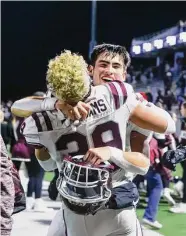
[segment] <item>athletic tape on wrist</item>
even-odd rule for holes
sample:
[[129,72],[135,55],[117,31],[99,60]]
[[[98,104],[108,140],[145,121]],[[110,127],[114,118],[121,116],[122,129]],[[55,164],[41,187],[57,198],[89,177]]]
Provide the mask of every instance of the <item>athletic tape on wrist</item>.
[[57,100],[58,99],[54,97],[52,98],[48,98],[48,97],[44,99],[41,105],[42,110],[46,110],[44,111],[49,110],[55,110],[55,104]]
[[38,160],[39,163],[44,170],[49,171],[53,170],[57,168],[56,162],[51,158],[45,161]]

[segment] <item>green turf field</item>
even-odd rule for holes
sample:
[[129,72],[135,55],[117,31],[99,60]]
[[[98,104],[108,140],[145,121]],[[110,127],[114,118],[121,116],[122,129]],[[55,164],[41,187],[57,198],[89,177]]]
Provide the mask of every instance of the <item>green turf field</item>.
[[[159,205],[159,209],[157,219],[162,225],[163,223],[163,228],[160,230],[157,231],[159,232],[165,236],[186,236],[186,214],[174,214],[168,211],[170,207],[167,202],[163,199],[161,199],[161,201]],[[142,199],[140,206],[137,210],[137,213],[139,217],[141,220],[144,213],[144,209],[146,205],[145,201]],[[175,173],[174,171],[173,174],[175,177],[176,175],[181,177],[182,175],[182,167],[179,165],[178,165]]]
[[[163,198],[160,203],[159,208],[157,220],[164,225],[162,229],[157,232],[159,232],[165,236],[186,236],[186,214],[174,214],[169,212],[168,210],[170,206],[168,204]],[[137,213],[139,217],[139,219],[141,219],[144,213],[144,209],[146,205],[142,197],[142,200],[140,206],[137,210]],[[45,180],[48,181],[50,181],[53,177],[53,172],[46,172],[45,176]],[[180,165],[178,165],[177,168],[176,172],[174,172],[174,175],[182,176],[182,169]]]
[[[167,203],[165,201],[161,201],[159,207],[158,215],[157,220],[161,223],[163,224],[163,228],[160,230],[157,231],[159,232],[165,236],[185,236],[186,234],[186,215],[184,214],[175,214],[171,213],[168,211],[169,207]],[[142,209],[137,209],[137,213],[139,217],[139,219],[141,219],[144,213],[144,207],[143,209],[141,208]]]
[[54,175],[54,173],[52,172],[45,172],[44,180],[47,181],[51,181]]

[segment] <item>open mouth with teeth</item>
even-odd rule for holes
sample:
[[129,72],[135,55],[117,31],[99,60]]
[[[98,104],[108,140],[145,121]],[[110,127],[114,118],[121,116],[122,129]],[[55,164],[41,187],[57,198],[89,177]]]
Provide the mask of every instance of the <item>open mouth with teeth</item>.
[[103,77],[102,80],[106,82],[110,82],[114,80],[113,79],[108,77]]

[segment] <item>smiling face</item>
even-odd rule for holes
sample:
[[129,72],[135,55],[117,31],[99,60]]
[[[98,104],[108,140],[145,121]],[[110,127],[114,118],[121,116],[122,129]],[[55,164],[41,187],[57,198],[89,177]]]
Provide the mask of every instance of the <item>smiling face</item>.
[[93,78],[93,81],[94,85],[98,85],[106,83],[110,81],[117,80],[125,80],[126,76],[126,72],[125,67],[122,56],[118,54],[117,53],[114,57],[112,53],[109,54],[105,52],[103,52],[103,53],[99,55],[96,61],[94,66],[91,66],[91,70],[90,74]]

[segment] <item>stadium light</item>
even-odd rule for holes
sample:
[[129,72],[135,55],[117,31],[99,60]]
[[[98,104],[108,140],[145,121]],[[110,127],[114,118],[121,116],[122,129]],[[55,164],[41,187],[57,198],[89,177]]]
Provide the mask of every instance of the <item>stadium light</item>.
[[152,50],[152,44],[150,43],[143,43],[143,50],[147,52],[148,52]]
[[176,36],[167,36],[166,39],[166,43],[170,46],[172,46],[176,44]]
[[179,36],[180,41],[185,42],[186,42],[186,32],[181,32]]
[[154,40],[154,48],[155,46],[158,50],[159,49],[163,48],[163,40],[161,39],[156,39],[158,40]]
[[141,53],[141,49],[139,45],[135,45],[134,47],[133,45],[132,51],[136,54],[140,54]]

